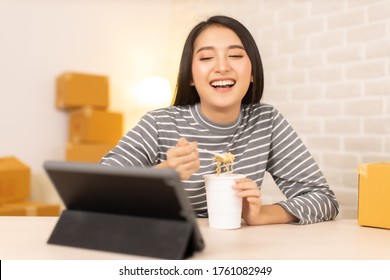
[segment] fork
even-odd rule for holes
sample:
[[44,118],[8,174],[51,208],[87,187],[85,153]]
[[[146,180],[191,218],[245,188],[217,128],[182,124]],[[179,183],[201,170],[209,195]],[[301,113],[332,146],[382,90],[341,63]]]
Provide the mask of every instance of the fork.
[[226,159],[225,155],[221,154],[222,153],[217,153],[213,152],[203,149],[198,148],[198,151],[210,154],[216,156],[214,157],[219,157],[223,159]]

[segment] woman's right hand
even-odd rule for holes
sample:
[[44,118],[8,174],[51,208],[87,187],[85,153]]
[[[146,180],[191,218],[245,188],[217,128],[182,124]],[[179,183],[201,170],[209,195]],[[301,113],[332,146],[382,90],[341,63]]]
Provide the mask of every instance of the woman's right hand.
[[161,167],[170,168],[174,170],[179,173],[181,179],[186,180],[195,172],[200,168],[200,164],[199,155],[197,149],[197,142],[189,142],[184,138],[180,138],[177,143],[175,147],[172,148],[167,151],[167,160],[156,166],[157,167]]

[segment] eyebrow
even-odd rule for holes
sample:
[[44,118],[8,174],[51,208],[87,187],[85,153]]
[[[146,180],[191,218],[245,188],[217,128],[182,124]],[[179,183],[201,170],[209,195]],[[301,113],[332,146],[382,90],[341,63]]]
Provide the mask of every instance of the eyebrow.
[[[213,50],[216,48],[212,46],[204,46],[206,47],[202,47],[197,50],[196,53],[199,53],[200,51],[207,50]],[[231,45],[227,48],[230,49],[240,49],[245,50],[245,48],[243,46],[239,45]]]

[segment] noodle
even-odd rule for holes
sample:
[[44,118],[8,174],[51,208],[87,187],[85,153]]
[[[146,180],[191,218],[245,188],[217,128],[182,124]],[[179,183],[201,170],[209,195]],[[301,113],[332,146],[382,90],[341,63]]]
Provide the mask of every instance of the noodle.
[[223,153],[222,156],[220,156],[216,155],[214,159],[217,163],[217,166],[216,171],[218,177],[221,173],[221,168],[223,165],[225,172],[233,171],[232,164],[234,162],[235,158],[235,156],[229,152],[230,153]]

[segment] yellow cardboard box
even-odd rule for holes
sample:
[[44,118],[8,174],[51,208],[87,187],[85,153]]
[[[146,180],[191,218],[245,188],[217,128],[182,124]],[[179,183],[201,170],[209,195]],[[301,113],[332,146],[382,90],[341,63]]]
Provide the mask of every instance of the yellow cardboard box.
[[30,196],[30,168],[22,162],[15,157],[5,157],[0,159],[0,203],[12,201],[16,201],[26,199]]
[[359,225],[390,229],[390,163],[370,163],[368,164],[361,164],[359,167],[359,182],[358,205],[358,221]]
[[[22,201],[20,202],[8,203],[4,203],[0,205],[0,215],[7,216],[11,213],[13,217],[14,216],[59,216],[61,209],[60,204],[51,204],[42,202],[30,201]],[[7,213],[8,210],[8,215]]]
[[56,107],[59,109],[71,109],[86,106],[90,106],[102,109],[108,108],[109,102],[109,82],[107,76],[78,73],[71,72],[67,72],[57,77],[56,86]]
[[105,156],[113,147],[113,145],[103,144],[86,144],[68,143],[66,149],[66,161],[85,162],[98,163],[104,155]]
[[112,145],[116,144],[122,136],[123,132],[123,115],[120,113],[106,111],[89,108],[85,108],[69,112],[69,142],[74,143],[96,143]]
[[0,216],[25,216],[26,212],[24,209],[18,208],[12,208],[2,207],[0,204]]

